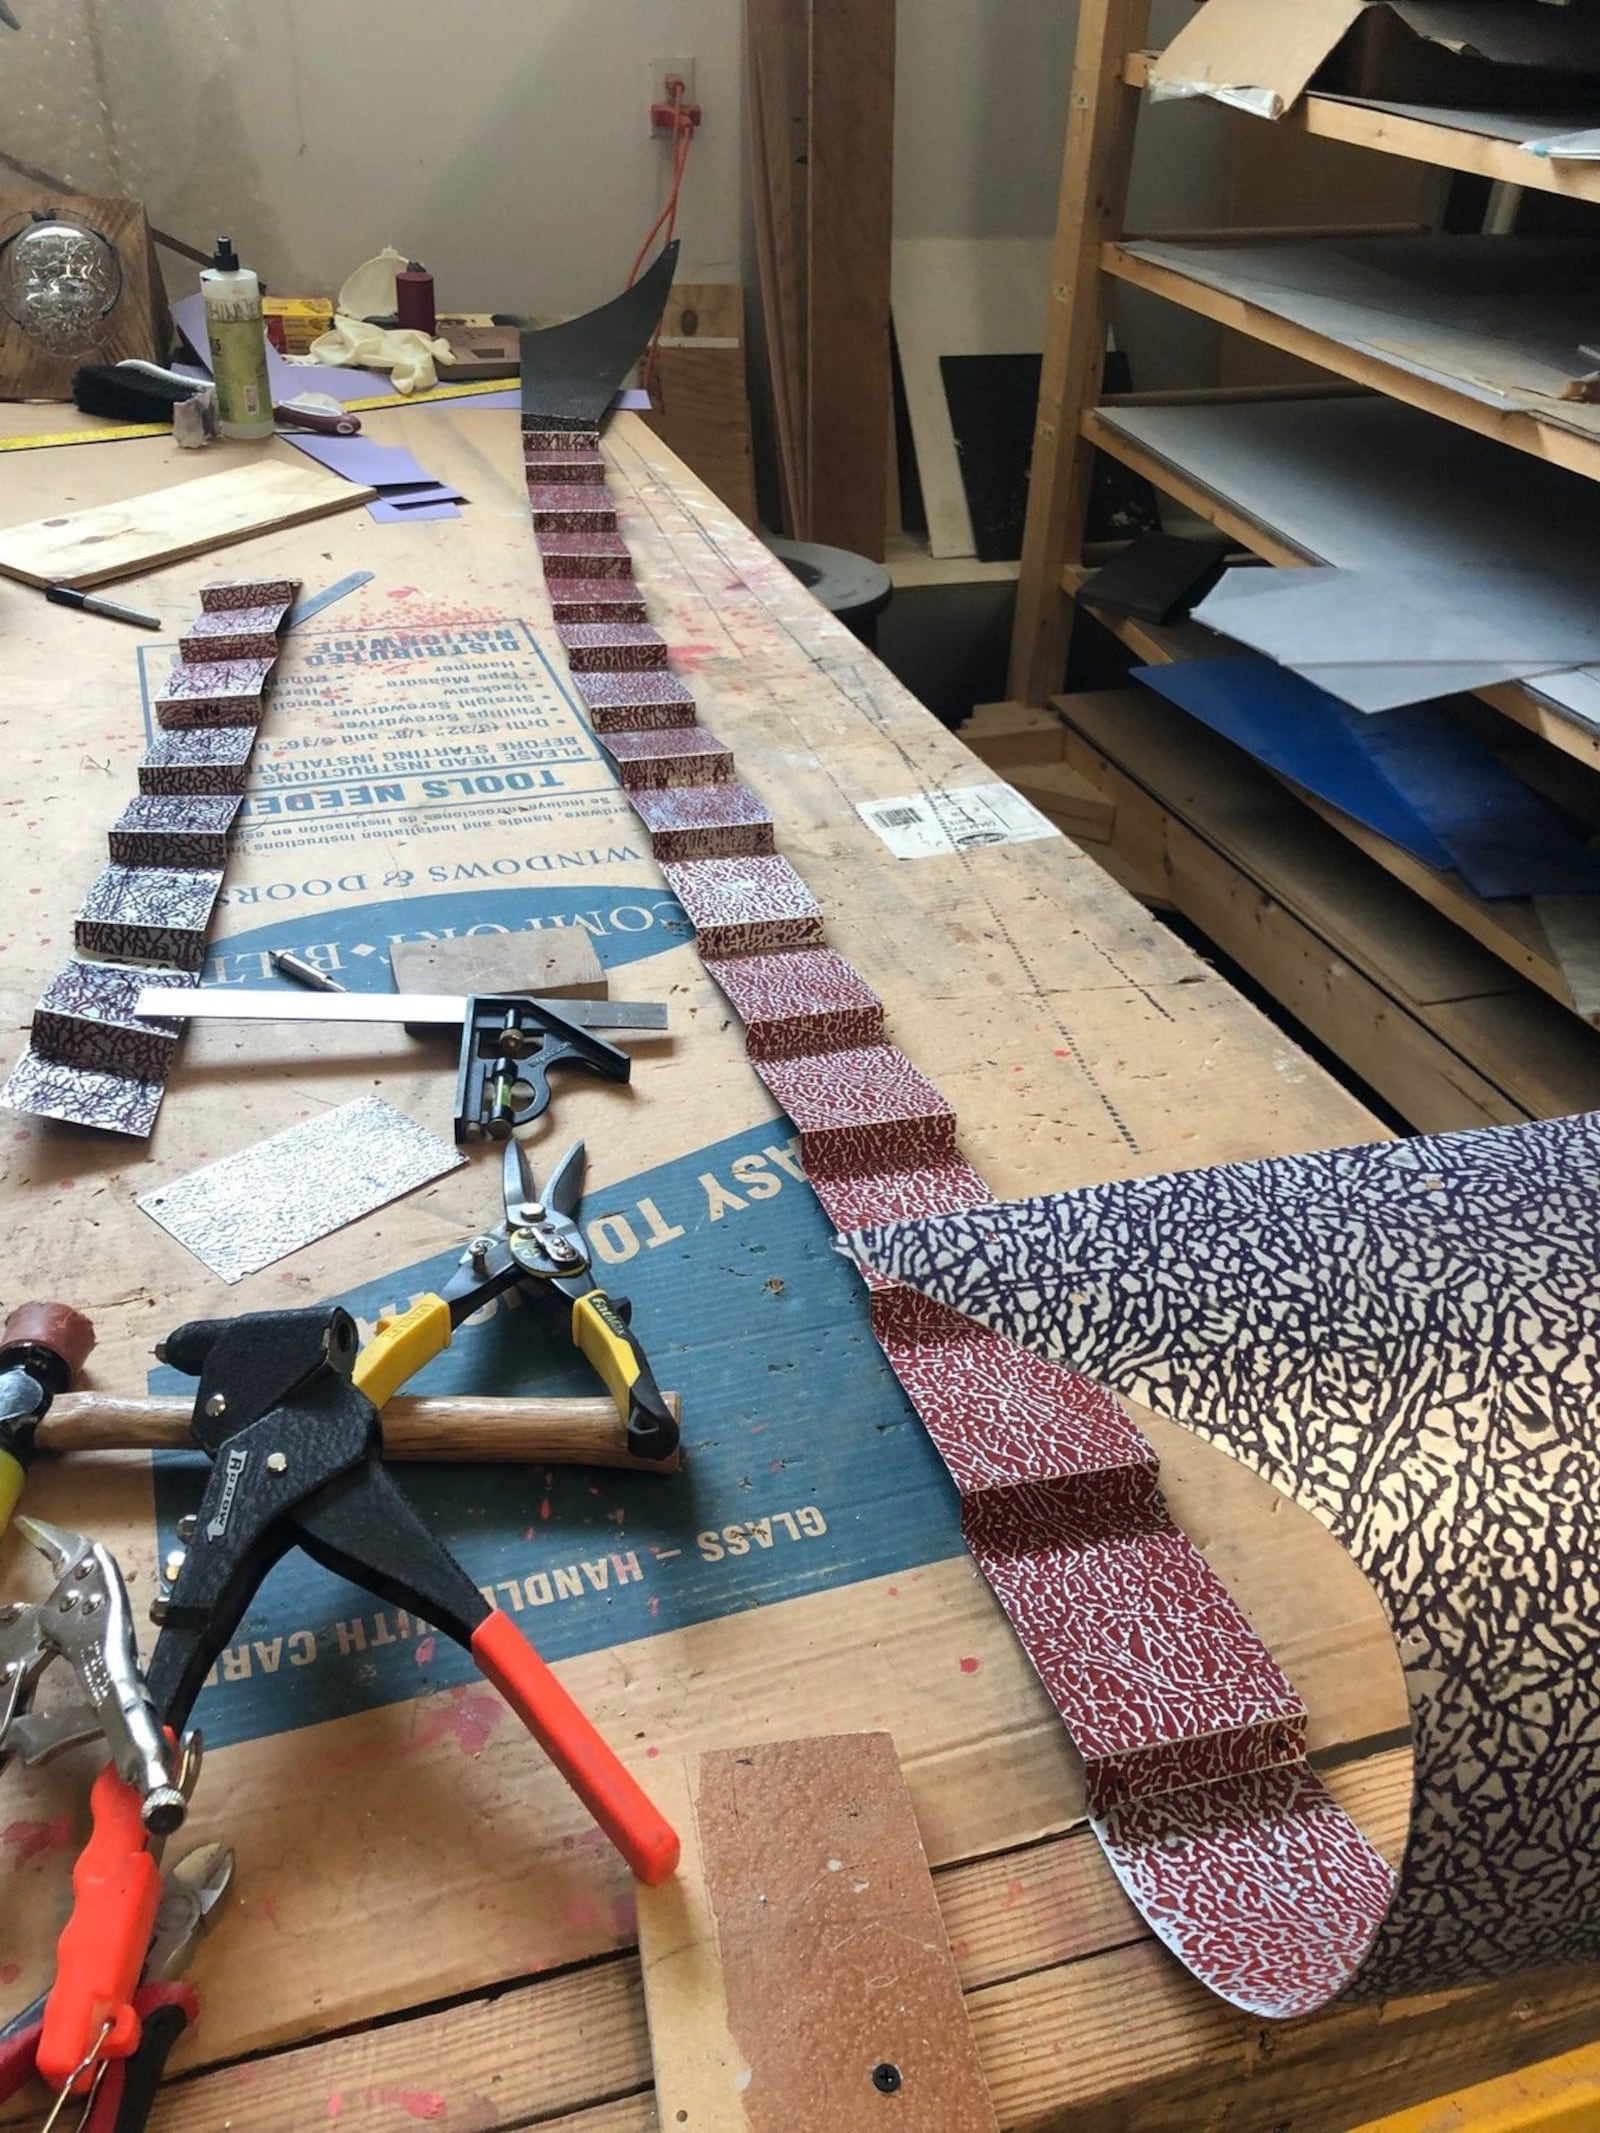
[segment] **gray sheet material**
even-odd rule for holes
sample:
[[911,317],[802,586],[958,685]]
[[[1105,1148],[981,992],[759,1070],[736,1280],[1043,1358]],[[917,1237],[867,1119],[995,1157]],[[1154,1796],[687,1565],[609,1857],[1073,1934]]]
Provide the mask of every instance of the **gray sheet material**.
[[1596,115],[1592,109],[1576,108],[1528,113],[1503,112],[1431,105],[1349,95],[1324,95],[1324,100],[1391,115],[1426,124],[1447,127],[1514,146],[1529,147],[1548,136],[1587,129]]
[[381,1099],[369,1096],[342,1105],[141,1196],[137,1204],[222,1280],[232,1284],[461,1165],[466,1161],[459,1151]]
[[1545,578],[1525,568],[1366,570],[1316,566],[1298,570],[1233,569],[1193,612],[1193,617],[1278,662],[1359,710],[1379,712],[1554,670],[1600,656],[1600,612],[1551,614],[1538,600]]
[[1525,411],[1581,435],[1600,439],[1600,406],[1561,400],[1563,386],[1594,367],[1581,353],[1600,320],[1600,246],[1587,238],[1497,236],[1376,237],[1248,244],[1131,243],[1121,248],[1132,257],[1180,273],[1197,283],[1498,410]]
[[1582,74],[1600,71],[1600,21],[1589,7],[1548,0],[1386,0],[1391,9],[1417,35],[1457,51],[1513,67],[1530,67]]
[[1600,1021],[1600,896],[1564,895],[1535,898],[1534,911],[1542,926],[1553,957],[1568,988],[1574,1012],[1590,1022]]
[[[1188,406],[1123,407],[1103,410],[1099,419],[1255,520],[1311,560],[1367,569],[1458,568],[1484,563],[1530,569],[1539,574],[1538,603],[1553,617],[1600,612],[1600,486],[1392,401],[1377,396]],[[1529,684],[1533,694],[1587,726],[1600,727],[1600,669],[1574,668]]]

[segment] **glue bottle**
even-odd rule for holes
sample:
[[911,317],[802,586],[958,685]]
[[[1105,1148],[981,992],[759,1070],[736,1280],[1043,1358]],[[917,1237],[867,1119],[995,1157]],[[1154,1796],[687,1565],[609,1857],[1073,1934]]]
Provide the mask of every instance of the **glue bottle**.
[[239,439],[261,439],[274,434],[274,413],[268,376],[260,284],[256,273],[241,266],[230,238],[218,238],[211,266],[200,275],[220,426],[223,436]]

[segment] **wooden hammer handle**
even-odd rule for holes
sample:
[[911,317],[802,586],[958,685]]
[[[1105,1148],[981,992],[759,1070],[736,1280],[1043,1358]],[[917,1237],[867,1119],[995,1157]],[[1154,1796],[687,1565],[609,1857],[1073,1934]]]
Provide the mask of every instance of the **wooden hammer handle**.
[[[399,1397],[389,1400],[382,1412],[386,1455],[399,1460],[463,1463],[583,1464],[661,1472],[676,1469],[678,1459],[650,1463],[627,1451],[625,1427],[609,1398]],[[189,1426],[193,1403],[183,1398],[139,1398],[80,1391],[58,1397],[36,1431],[39,1450],[53,1452],[194,1448]],[[676,1416],[679,1399],[671,1392],[664,1397]]]

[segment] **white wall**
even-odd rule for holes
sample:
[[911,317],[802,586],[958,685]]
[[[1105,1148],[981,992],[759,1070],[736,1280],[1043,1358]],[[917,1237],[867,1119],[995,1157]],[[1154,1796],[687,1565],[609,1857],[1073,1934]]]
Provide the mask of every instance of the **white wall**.
[[[1075,0],[899,0],[896,114],[896,232],[902,236],[1048,235],[1055,227],[1077,12]],[[1145,106],[1141,112],[1130,209],[1134,226],[1171,228],[1226,221],[1227,177],[1225,121],[1208,105]],[[1140,292],[1119,291],[1114,312],[1141,388],[1156,389],[1211,377],[1216,330]],[[1191,0],[1153,0],[1151,40],[1162,44],[1191,13]]]
[[1076,9],[1073,0],[899,0],[897,18],[895,220],[898,236],[1047,236],[1054,226]]
[[[277,289],[332,292],[350,268],[389,241],[434,266],[442,306],[569,313],[614,293],[662,199],[669,152],[646,136],[649,59],[692,55],[706,120],[693,147],[680,223],[685,278],[740,279],[741,69],[741,0],[15,0],[21,34],[0,29],[0,148],[93,190],[138,195],[155,222],[204,247],[222,230]],[[163,256],[175,290],[183,266]]]
[[[681,221],[684,278],[754,280],[743,213],[742,0],[14,0],[23,31],[0,30],[0,148],[93,189],[141,196],[155,222],[205,247],[224,229],[276,289],[332,292],[350,268],[389,241],[434,266],[442,305],[565,314],[613,294],[663,196],[668,151],[644,130],[650,59],[692,55],[706,120],[693,148]],[[1074,0],[898,0],[896,225],[900,235],[1046,235],[1054,224],[1076,12]],[[1169,105],[1143,114],[1135,181],[1135,217],[1149,226],[1222,219],[1226,169],[1219,113]],[[1211,332],[1168,305],[1119,306],[1143,386],[1205,374]],[[1185,16],[1189,0],[1155,0],[1158,38]],[[188,269],[164,255],[174,294]]]

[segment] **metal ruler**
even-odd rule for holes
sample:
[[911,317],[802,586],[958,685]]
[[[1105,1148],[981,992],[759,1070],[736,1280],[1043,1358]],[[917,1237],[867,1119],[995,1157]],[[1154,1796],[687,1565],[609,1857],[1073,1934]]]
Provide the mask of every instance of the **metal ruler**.
[[[278,1021],[320,1024],[349,1023],[458,1027],[467,1021],[475,997],[440,994],[298,992],[288,987],[278,990],[254,990],[217,987],[176,989],[154,983],[141,989],[135,1012],[139,1015],[195,1020]],[[567,998],[546,1000],[517,995],[517,1004],[544,1009],[568,1022],[592,1029],[659,1031],[670,1027],[667,1003]],[[492,995],[487,997],[499,1002],[511,996]]]

